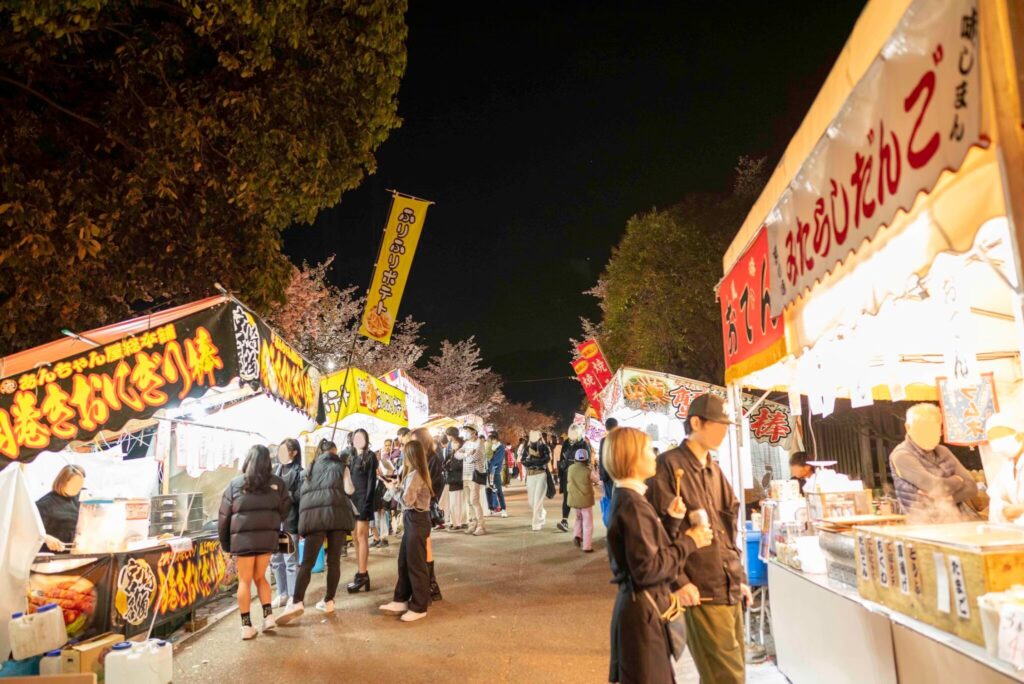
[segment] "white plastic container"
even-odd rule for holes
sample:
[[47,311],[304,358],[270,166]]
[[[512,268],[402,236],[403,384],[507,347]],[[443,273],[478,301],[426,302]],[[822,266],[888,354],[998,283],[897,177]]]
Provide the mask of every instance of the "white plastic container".
[[105,659],[105,681],[109,684],[170,684],[173,678],[172,647],[169,642],[152,639],[144,642],[123,642],[115,645]]
[[39,663],[39,671],[40,675],[63,674],[63,658],[61,650],[52,650],[44,654]]
[[59,648],[67,642],[67,634],[62,611],[55,602],[40,607],[37,612],[29,614],[15,613],[9,623],[9,630],[12,654],[15,660],[19,660],[40,655]]
[[981,620],[985,642],[986,650],[991,657],[998,657],[998,637],[1000,618],[1001,593],[990,593],[978,597],[977,601],[981,616]]

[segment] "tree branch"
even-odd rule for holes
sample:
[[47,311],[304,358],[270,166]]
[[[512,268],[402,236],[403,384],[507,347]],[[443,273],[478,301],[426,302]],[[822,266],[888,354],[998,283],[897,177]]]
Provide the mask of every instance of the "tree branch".
[[79,114],[61,105],[45,95],[25,84],[10,78],[6,76],[0,75],[0,82],[4,82],[21,89],[66,115],[90,126],[103,133],[112,140],[128,150],[138,153],[140,150],[125,141],[119,137],[105,130],[101,125],[89,118]]

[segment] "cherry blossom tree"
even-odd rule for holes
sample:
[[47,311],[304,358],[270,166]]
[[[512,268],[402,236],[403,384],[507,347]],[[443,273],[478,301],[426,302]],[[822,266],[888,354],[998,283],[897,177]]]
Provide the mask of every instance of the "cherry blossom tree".
[[344,367],[351,353],[352,365],[378,376],[395,369],[406,370],[413,368],[423,355],[425,348],[420,342],[421,323],[408,316],[397,323],[389,346],[364,338],[358,334],[365,297],[356,286],[338,288],[327,281],[327,272],[333,260],[333,256],[314,267],[304,263],[301,268],[294,268],[286,290],[284,302],[267,312],[266,318],[296,349],[324,371],[330,371]]
[[554,428],[556,421],[554,417],[533,409],[530,403],[510,403],[499,405],[491,418],[499,433],[499,438],[508,443],[515,444],[531,430],[549,431]]
[[481,352],[474,337],[452,343],[449,339],[442,342],[440,351],[429,359],[425,367],[413,373],[427,388],[433,412],[451,416],[457,416],[472,413],[488,419],[496,408],[504,402],[504,396],[501,391],[502,379],[489,368],[483,366]]

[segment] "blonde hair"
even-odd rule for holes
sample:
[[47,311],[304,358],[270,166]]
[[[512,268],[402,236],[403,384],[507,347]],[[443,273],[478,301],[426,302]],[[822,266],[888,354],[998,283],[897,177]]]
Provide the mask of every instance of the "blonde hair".
[[604,468],[614,480],[621,480],[633,477],[637,469],[637,464],[640,459],[645,458],[651,444],[650,437],[642,431],[632,428],[622,427],[615,429],[608,433],[602,458]]
[[69,464],[63,467],[54,480],[52,486],[52,491],[63,496],[64,496],[69,482],[75,477],[81,477],[84,481],[85,475],[85,470],[78,466]]

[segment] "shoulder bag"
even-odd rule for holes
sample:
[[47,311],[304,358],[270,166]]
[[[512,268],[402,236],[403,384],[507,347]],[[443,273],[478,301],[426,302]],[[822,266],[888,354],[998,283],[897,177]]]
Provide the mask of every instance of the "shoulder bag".
[[552,475],[549,470],[545,469],[546,483],[546,498],[550,499],[554,497],[556,492],[555,483]]
[[673,658],[679,659],[686,647],[687,635],[685,620],[681,619],[685,611],[675,593],[670,594],[670,604],[668,609],[663,612],[659,609],[655,601],[648,591],[644,589],[643,594],[650,603],[662,623]]

